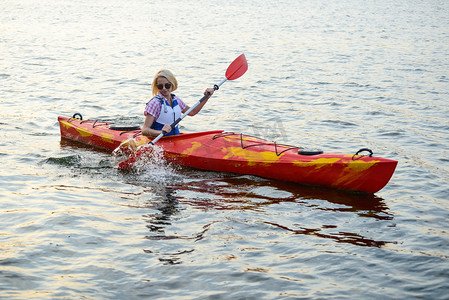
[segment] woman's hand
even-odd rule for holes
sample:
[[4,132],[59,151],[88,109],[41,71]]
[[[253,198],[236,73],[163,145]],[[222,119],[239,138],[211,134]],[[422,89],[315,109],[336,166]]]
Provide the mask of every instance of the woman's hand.
[[162,132],[164,132],[164,134],[169,133],[173,130],[172,129],[171,125],[167,124],[165,124],[162,129]]
[[212,88],[207,88],[204,93],[204,95],[207,95],[207,93],[211,94],[209,95],[212,96],[215,90]]
[[164,134],[168,133],[172,131],[171,125],[167,124],[164,125],[162,129],[162,131],[153,129],[151,127],[154,121],[154,117],[152,115],[148,114],[147,113],[144,124],[142,127],[142,135],[151,137],[155,137],[157,136],[163,131],[165,132]]

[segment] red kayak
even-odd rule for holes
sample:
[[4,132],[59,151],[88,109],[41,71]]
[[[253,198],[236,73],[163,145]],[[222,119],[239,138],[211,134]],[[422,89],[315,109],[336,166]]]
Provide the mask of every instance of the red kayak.
[[[378,157],[372,157],[372,152],[368,149],[361,149],[357,154],[323,153],[319,151],[308,151],[302,148],[279,144],[255,137],[247,135],[219,130],[194,133],[186,133],[174,136],[162,137],[157,144],[162,148],[164,159],[177,164],[206,170],[247,174],[308,185],[312,185],[359,192],[374,193],[383,188],[389,181],[392,176],[397,165],[397,161]],[[91,120],[85,120],[60,116],[58,119],[62,138],[68,139],[111,151],[131,141],[135,145],[144,145],[153,140],[142,135],[139,127],[119,127],[107,122]],[[360,151],[368,151],[370,155],[358,155]]]

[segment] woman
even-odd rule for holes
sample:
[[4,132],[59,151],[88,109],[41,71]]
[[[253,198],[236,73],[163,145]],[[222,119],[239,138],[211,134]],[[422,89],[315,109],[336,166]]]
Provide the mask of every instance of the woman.
[[[177,89],[178,85],[177,81],[174,75],[168,70],[163,69],[155,74],[152,84],[152,89],[153,97],[146,105],[144,113],[146,117],[142,130],[142,135],[154,137],[157,136],[162,132],[166,133],[166,136],[179,134],[179,127],[171,128],[170,124],[176,121],[186,111],[191,108],[181,100],[182,99],[171,93]],[[208,92],[210,96],[189,113],[189,116],[193,116],[199,112],[205,104],[209,98],[214,92],[214,88],[209,88],[204,92],[205,96]]]

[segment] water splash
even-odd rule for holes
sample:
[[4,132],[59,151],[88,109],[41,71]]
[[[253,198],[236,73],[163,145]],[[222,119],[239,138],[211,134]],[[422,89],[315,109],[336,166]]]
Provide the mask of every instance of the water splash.
[[166,182],[173,183],[180,175],[176,173],[174,167],[164,159],[164,153],[163,148],[156,145],[148,145],[148,144],[137,146],[134,140],[128,140],[121,144],[118,148],[113,151],[112,156],[114,162],[113,164],[117,166],[121,162],[127,159],[132,152],[138,151],[143,147],[150,147],[135,163],[132,170],[134,177],[133,179],[140,182],[155,183],[164,183]]

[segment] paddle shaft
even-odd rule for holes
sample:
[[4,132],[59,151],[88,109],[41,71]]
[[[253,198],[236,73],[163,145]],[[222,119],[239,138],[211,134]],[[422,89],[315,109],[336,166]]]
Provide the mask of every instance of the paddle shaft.
[[[172,129],[176,127],[181,121],[183,119],[193,110],[210,96],[210,93],[208,93],[202,97],[197,103],[184,113],[176,120],[170,125]],[[149,144],[154,145],[158,140],[164,136],[167,132],[163,131],[157,136],[157,137],[150,142],[149,143]],[[229,79],[225,78],[219,84],[215,85],[214,86],[214,90],[218,90],[221,85]]]

